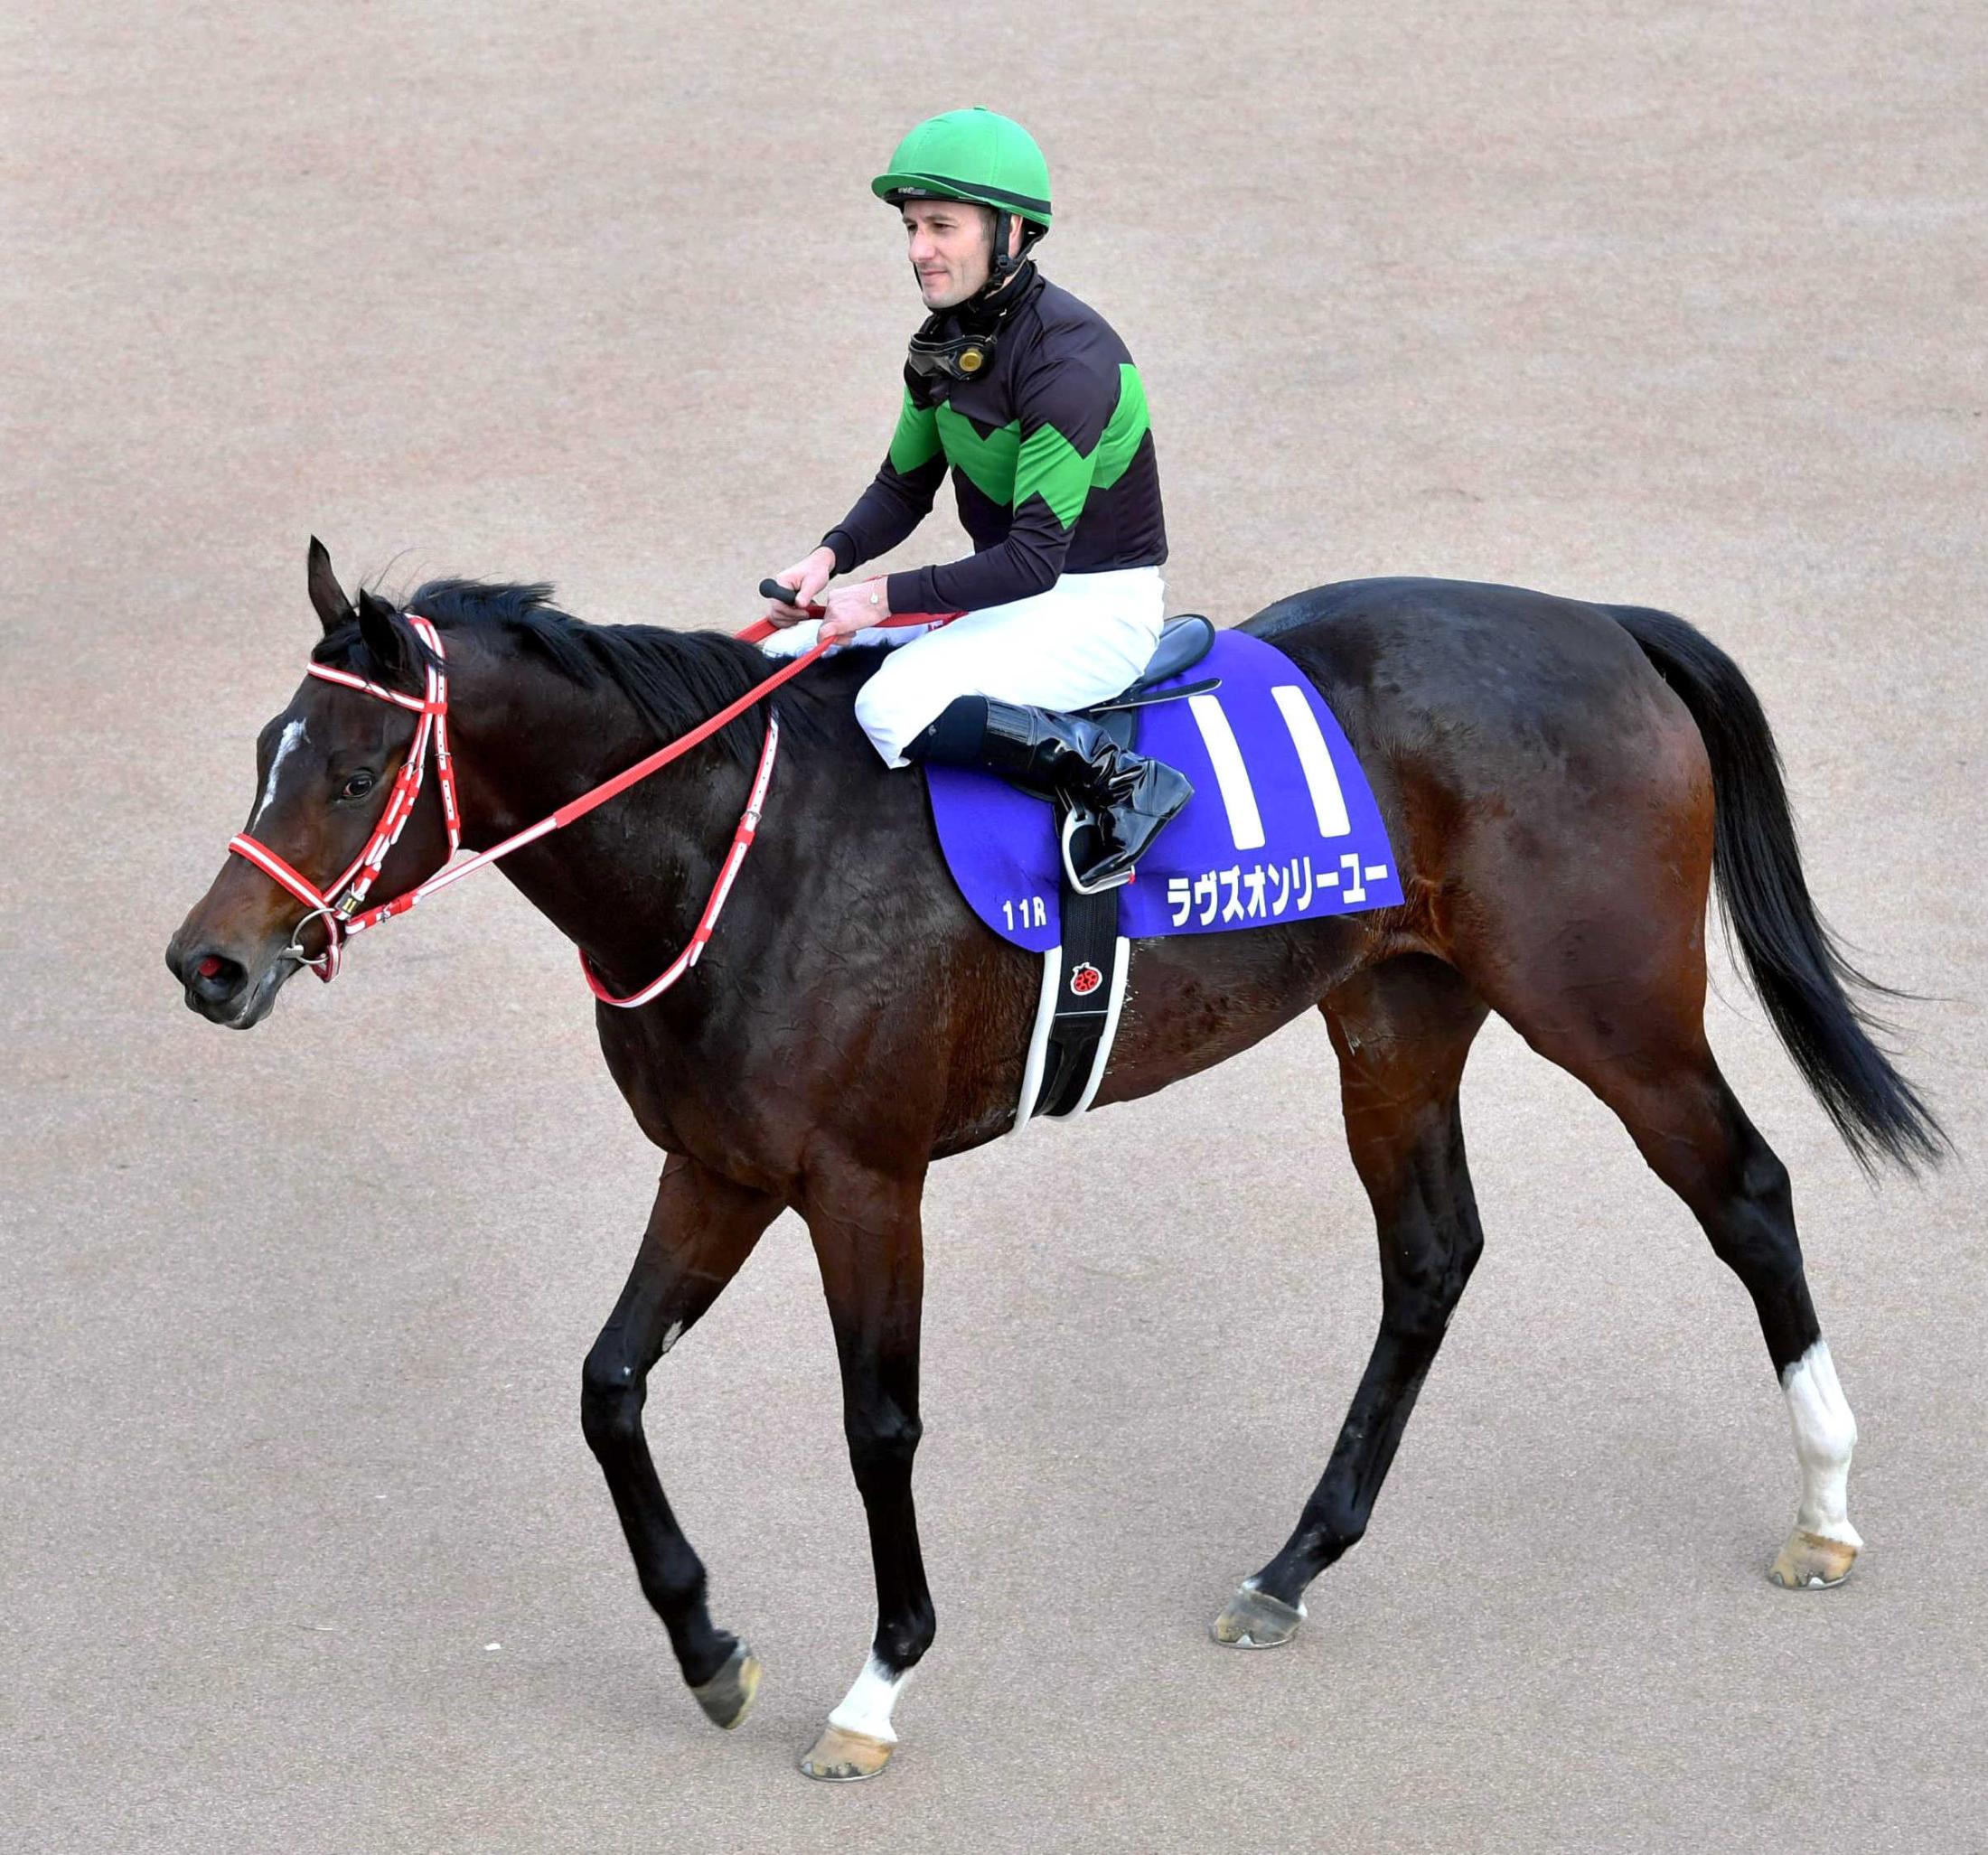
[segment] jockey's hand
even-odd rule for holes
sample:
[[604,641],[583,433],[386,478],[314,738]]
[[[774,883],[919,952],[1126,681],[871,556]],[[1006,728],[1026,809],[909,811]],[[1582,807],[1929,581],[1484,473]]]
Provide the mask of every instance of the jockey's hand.
[[819,638],[824,642],[846,637],[878,624],[890,614],[886,579],[880,577],[839,586],[828,595]]
[[777,626],[789,626],[809,616],[802,607],[818,602],[822,590],[835,573],[835,557],[832,550],[825,546],[816,549],[802,561],[774,576],[795,591],[791,604],[770,603],[764,616]]

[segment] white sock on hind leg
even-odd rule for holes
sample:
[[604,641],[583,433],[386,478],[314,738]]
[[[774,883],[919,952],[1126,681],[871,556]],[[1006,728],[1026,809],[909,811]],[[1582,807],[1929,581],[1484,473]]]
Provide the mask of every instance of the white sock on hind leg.
[[1782,1374],[1804,1487],[1796,1523],[1805,1531],[1861,1548],[1861,1538],[1847,1518],[1847,1478],[1857,1435],[1856,1425],[1838,1380],[1826,1341],[1819,1339]]

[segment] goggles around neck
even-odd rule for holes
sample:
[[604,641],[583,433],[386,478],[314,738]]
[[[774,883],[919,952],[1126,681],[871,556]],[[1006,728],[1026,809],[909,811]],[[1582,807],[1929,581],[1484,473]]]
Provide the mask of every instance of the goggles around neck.
[[984,377],[991,365],[998,339],[998,331],[980,335],[958,333],[933,338],[922,330],[910,340],[907,355],[907,368],[927,384],[940,379],[963,382]]
[[1024,257],[990,289],[952,310],[938,311],[929,317],[909,341],[906,369],[929,390],[936,390],[938,381],[968,382],[986,376],[991,370],[997,347],[1009,314],[1028,295],[1036,274],[1034,265]]

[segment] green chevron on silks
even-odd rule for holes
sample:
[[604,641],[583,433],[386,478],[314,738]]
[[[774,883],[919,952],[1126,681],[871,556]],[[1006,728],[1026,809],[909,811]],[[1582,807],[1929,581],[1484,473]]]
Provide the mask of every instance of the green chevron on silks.
[[[934,442],[951,466],[964,475],[991,501],[1018,509],[1033,495],[1041,495],[1065,529],[1075,524],[1093,490],[1109,489],[1122,477],[1150,425],[1145,392],[1136,367],[1128,362],[1121,367],[1119,398],[1111,417],[1093,448],[1084,453],[1052,424],[1043,423],[1023,440],[1018,418],[983,436],[971,420],[943,403],[928,416],[935,429]],[[890,456],[894,466],[907,473],[932,454],[921,435],[902,418]],[[915,413],[906,397],[906,417]]]

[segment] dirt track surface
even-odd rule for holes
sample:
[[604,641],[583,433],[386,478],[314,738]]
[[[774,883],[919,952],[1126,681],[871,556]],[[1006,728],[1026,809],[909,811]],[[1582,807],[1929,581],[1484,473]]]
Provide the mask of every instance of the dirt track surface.
[[[0,1344],[0,1846],[24,1850],[1951,1850],[1988,1848],[1983,1096],[1984,23],[1979,6],[1478,8],[1008,7],[914,18],[895,8],[198,7],[164,14],[22,0],[6,19],[4,315],[6,1168]],[[347,576],[548,577],[585,617],[727,624],[847,506],[886,442],[914,300],[868,177],[914,117],[971,99],[1023,115],[1048,149],[1063,217],[1045,262],[1124,332],[1148,379],[1169,499],[1172,604],[1232,620],[1305,585],[1384,571],[1502,579],[1682,610],[1738,654],[1779,729],[1818,896],[1879,973],[1939,1002],[1899,1006],[1910,1068],[1965,1156],[1928,1186],[1867,1189],[1728,968],[1711,1020],[1721,1061],[1794,1175],[1814,1289],[1862,1430],[1852,1504],[1871,1548],[1845,1588],[1795,1597],[1765,1581],[1796,1492],[1785,1414],[1745,1298],[1600,1108],[1494,1025],[1465,1091],[1487,1249],[1364,1545],[1314,1588],[1307,1632],[1274,1656],[1215,1649],[1209,1619],[1288,1530],[1363,1365],[1378,1300],[1368,1214],[1342,1148],[1330,1051],[1316,1022],[1163,1097],[940,1166],[931,1181],[922,1518],[942,1625],[881,1783],[830,1790],[792,1770],[868,1639],[870,1580],[812,1263],[791,1219],[653,1383],[650,1430],[716,1595],[768,1663],[759,1710],[736,1736],[712,1732],[680,1689],[577,1426],[578,1365],[632,1256],[656,1166],[602,1070],[571,950],[496,879],[457,892],[236,1037],[184,1012],[159,955],[247,810],[254,732],[286,699],[312,635],[302,557],[315,530]],[[906,560],[957,548],[936,522]]]

